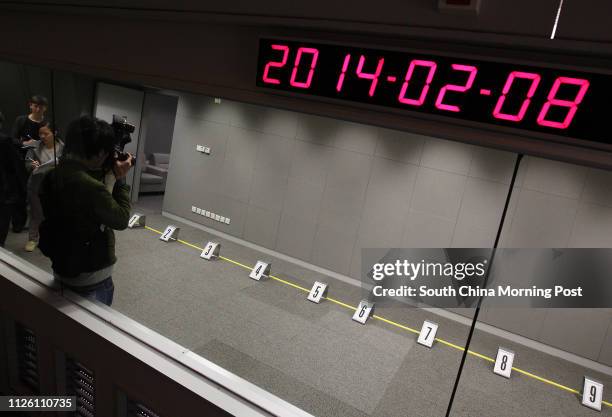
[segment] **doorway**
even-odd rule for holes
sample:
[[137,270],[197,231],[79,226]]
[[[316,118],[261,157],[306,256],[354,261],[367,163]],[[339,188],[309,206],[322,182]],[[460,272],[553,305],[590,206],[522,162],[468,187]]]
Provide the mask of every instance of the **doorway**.
[[146,92],[144,98],[138,154],[137,174],[133,187],[132,202],[138,202],[138,206],[156,213],[161,213],[167,178],[170,165],[170,158],[178,101],[178,97],[157,92]]
[[145,91],[138,89],[104,83],[97,84],[94,114],[99,118],[112,123],[113,115],[125,117],[129,123],[135,126],[131,142],[126,145],[124,150],[137,156],[135,165],[128,175],[126,181],[131,187],[131,201],[138,207],[150,213],[160,213],[162,207],[169,167],[171,149],[178,102],[178,97],[154,91]]

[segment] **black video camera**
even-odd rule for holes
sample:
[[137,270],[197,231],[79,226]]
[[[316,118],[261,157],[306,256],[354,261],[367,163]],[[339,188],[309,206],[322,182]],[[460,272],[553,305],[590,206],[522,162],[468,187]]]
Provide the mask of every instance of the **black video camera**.
[[[125,145],[131,142],[131,135],[135,130],[135,126],[127,122],[127,117],[123,116],[113,115],[113,120],[111,125],[115,134],[115,153],[109,157],[110,161],[109,162],[110,166],[113,166],[115,161],[124,161],[129,158],[129,154],[123,150]],[[131,165],[133,166],[137,160],[133,155]]]

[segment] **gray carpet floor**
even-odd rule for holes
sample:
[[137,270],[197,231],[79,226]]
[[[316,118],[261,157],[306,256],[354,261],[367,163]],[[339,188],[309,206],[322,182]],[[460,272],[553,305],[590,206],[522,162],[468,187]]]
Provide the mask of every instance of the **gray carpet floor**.
[[[119,259],[114,275],[116,289],[113,307],[194,352],[317,416],[444,416],[461,358],[461,352],[438,343],[430,350],[416,343],[416,335],[378,320],[371,320],[364,326],[351,320],[352,311],[327,301],[317,305],[308,301],[304,292],[273,280],[259,282],[249,279],[247,270],[223,261],[204,261],[197,250],[177,242],[164,243],[150,230],[135,229],[117,232],[117,252]],[[452,416],[593,416],[597,413],[581,406],[578,396],[516,373],[508,380],[492,373],[492,363],[469,355],[453,407]],[[209,240],[221,241],[222,255],[250,266],[260,259],[272,262],[272,274],[307,288],[316,280],[330,283],[329,296],[356,307],[362,296],[361,290],[354,286],[214,236],[180,223],[180,238],[201,247]],[[476,331],[470,349],[492,357],[500,344],[516,351],[515,366],[574,388],[579,388],[583,374],[598,378],[608,387],[612,387],[612,378],[486,333]],[[440,325],[438,337],[463,346],[469,329],[461,324],[421,310],[391,303],[376,309],[376,314],[418,330],[424,319],[434,320]],[[147,214],[147,225],[160,230],[174,222],[160,216],[161,196],[142,197],[137,210]],[[50,262],[37,251],[31,254],[23,252],[26,236],[10,234],[6,248],[48,270]],[[604,406],[603,415],[612,415],[612,408]]]

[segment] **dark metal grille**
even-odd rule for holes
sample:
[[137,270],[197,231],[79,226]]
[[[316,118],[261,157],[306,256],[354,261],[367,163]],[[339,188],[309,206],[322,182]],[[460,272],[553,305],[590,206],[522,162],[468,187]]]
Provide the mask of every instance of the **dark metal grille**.
[[67,362],[67,385],[68,395],[75,395],[77,409],[73,415],[83,417],[95,417],[95,380],[94,373],[78,362],[70,359]]
[[159,417],[159,415],[155,413],[148,408],[141,404],[137,402],[130,400],[128,407],[128,417]]
[[32,330],[20,324],[17,324],[16,329],[18,364],[18,373],[20,381],[32,390],[36,394],[40,393],[37,351],[37,342],[36,337]]

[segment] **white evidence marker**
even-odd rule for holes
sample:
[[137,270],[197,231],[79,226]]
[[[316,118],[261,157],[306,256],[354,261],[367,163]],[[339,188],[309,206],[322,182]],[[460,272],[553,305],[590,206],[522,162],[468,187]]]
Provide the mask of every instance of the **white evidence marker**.
[[593,409],[599,411],[602,409],[603,390],[604,387],[603,384],[597,381],[585,376],[583,382],[582,405]]
[[427,320],[426,319],[423,323],[417,342],[418,343],[427,347],[430,348],[432,347],[435,340],[438,328],[438,324]]
[[373,313],[374,307],[374,303],[367,300],[362,300],[359,304],[352,318],[353,320],[365,325],[366,321]]
[[217,242],[208,242],[201,254],[201,257],[207,260],[212,260],[210,259],[218,258],[220,253],[221,244]]
[[160,241],[161,240],[168,242],[172,240],[177,240],[178,238],[178,234],[180,229],[176,226],[172,225],[169,225],[165,230],[160,237]]
[[510,379],[515,354],[514,352],[499,346],[494,367],[494,373],[502,376]]
[[261,261],[257,261],[256,265],[253,268],[249,276],[251,278],[255,280],[259,281],[263,278],[269,276],[271,268],[271,264]]
[[307,298],[308,300],[313,302],[319,304],[322,298],[322,297],[326,296],[328,289],[328,284],[316,281],[313,286]]
[[142,214],[136,213],[129,219],[128,226],[130,228],[144,227],[146,223],[146,216]]

